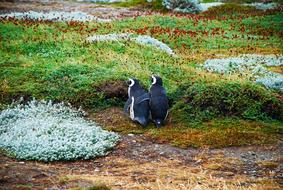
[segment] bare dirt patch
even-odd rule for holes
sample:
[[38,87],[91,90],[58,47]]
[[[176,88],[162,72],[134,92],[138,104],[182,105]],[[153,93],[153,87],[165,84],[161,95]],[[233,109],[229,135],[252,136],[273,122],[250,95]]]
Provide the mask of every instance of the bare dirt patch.
[[125,100],[127,99],[127,86],[125,81],[119,80],[115,80],[117,81],[107,81],[103,83],[98,86],[94,85],[93,87],[98,91],[103,92],[105,94],[106,98],[121,98]]
[[268,188],[275,189],[279,189],[282,184],[282,165],[278,152],[281,148],[277,146],[271,147],[252,147],[238,148],[216,149],[212,150],[208,149],[181,149],[162,144],[157,144],[142,135],[124,135],[120,143],[111,154],[105,157],[87,161],[42,163],[30,161],[18,161],[1,155],[0,170],[0,189],[40,189],[51,188],[55,189],[86,188],[96,184],[105,184],[113,189],[189,189],[198,188],[213,189],[217,188],[240,189],[264,189]]
[[10,1],[0,0],[0,13],[5,13],[17,11],[17,12],[36,11],[64,11],[69,12],[76,11],[80,11],[99,17],[99,18],[116,19],[127,17],[135,17],[140,15],[144,15],[153,14],[149,11],[140,10],[136,8],[132,8],[114,7],[110,5],[98,4],[87,2],[65,1],[61,1],[49,0],[45,1],[41,0],[28,0]]

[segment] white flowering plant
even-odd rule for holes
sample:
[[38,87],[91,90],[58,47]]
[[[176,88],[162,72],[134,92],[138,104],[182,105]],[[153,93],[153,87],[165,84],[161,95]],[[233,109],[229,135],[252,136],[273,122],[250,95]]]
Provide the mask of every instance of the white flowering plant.
[[279,73],[275,73],[268,70],[267,67],[272,66],[283,66],[283,56],[269,55],[245,54],[247,55],[242,55],[238,57],[232,57],[220,59],[209,59],[204,62],[203,68],[208,71],[223,74],[241,74],[241,76],[244,76],[259,84],[261,84],[268,88],[275,89],[283,92],[283,75]]
[[36,160],[48,162],[51,161],[64,160],[89,159],[99,156],[103,156],[107,154],[108,150],[112,149],[119,140],[119,136],[115,133],[106,131],[100,128],[96,123],[87,120],[82,117],[86,114],[80,109],[75,109],[70,106],[63,103],[54,103],[51,101],[38,101],[34,99],[26,104],[19,103],[11,105],[10,107],[0,112],[0,148],[9,154],[19,159],[30,160]]
[[260,77],[255,80],[256,83],[261,84],[268,88],[275,89],[279,91],[283,92],[283,76],[281,75],[277,76],[276,74],[275,76],[271,77],[273,76]]
[[112,41],[119,41],[124,40],[129,41],[133,41],[139,44],[145,45],[152,46],[158,49],[167,53],[168,55],[175,56],[174,52],[173,51],[169,46],[162,42],[161,42],[158,40],[147,35],[136,35],[129,33],[122,33],[118,34],[114,33],[112,34],[98,35],[94,35],[87,38],[86,40],[89,42],[93,42]]
[[176,12],[189,13],[200,13],[198,12],[202,11],[202,6],[200,4],[199,0],[163,0],[162,3],[162,4],[166,9],[171,10]]
[[27,12],[14,12],[7,14],[2,14],[1,13],[0,18],[12,18],[24,20],[26,19],[35,20],[57,21],[72,21],[85,22],[89,21],[104,22],[110,22],[113,20],[109,19],[104,19],[98,18],[94,16],[80,11],[72,12],[57,11],[43,12],[29,11]]
[[262,10],[266,11],[264,10],[274,9],[278,7],[280,5],[277,3],[265,3],[259,2],[256,2],[252,3],[248,3],[242,4],[246,6],[251,6],[256,8],[257,9]]

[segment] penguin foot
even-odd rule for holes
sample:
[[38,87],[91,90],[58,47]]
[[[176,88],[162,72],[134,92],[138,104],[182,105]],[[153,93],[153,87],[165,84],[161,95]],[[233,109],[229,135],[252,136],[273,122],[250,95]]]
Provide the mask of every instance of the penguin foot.
[[147,126],[149,122],[145,119],[137,119],[136,122],[138,122],[143,128],[147,127]]
[[157,120],[154,122],[156,127],[159,128],[161,128],[162,124],[163,123],[159,120]]

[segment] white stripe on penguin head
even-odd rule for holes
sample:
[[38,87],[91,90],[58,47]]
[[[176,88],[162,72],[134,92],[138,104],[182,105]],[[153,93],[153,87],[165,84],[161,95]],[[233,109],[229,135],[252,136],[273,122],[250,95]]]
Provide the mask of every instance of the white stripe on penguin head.
[[154,75],[152,75],[153,82],[152,83],[152,84],[156,84],[156,79]]
[[135,83],[135,81],[133,79],[129,78],[129,81],[131,81],[131,83],[128,88],[128,95],[130,98],[130,94],[131,88]]
[[135,81],[132,79],[130,78],[129,79],[131,82],[132,83],[128,86],[131,87],[135,84]]

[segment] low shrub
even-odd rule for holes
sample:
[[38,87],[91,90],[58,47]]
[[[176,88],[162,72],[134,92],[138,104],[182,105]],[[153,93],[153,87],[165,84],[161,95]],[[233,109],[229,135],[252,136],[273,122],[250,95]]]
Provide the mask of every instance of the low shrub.
[[202,8],[199,1],[197,0],[163,0],[162,5],[168,9],[176,12],[189,13],[199,13],[202,9]]
[[139,44],[151,46],[155,48],[165,52],[169,55],[175,55],[173,51],[169,46],[158,40],[147,35],[142,35],[134,36],[133,34],[129,33],[124,33],[118,34],[112,33],[114,34],[98,35],[94,35],[85,39],[89,42],[94,42],[94,43],[98,42],[107,41],[107,42],[112,41],[123,41],[121,40],[128,41],[134,41]]
[[255,81],[256,83],[261,84],[268,88],[275,89],[281,92],[283,92],[283,76],[279,76],[278,78],[275,74],[275,76],[272,77],[272,76],[263,77],[259,78]]
[[249,55],[242,55],[238,57],[234,57],[218,59],[210,59],[206,60],[203,66],[206,71],[212,72],[229,75],[230,74],[238,74],[251,80],[257,82],[255,83],[261,84],[268,88],[274,89],[283,92],[283,75],[279,73],[275,73],[270,71],[266,68],[271,66],[275,67],[278,66],[278,67],[283,65],[283,56],[267,55],[263,55],[251,54]]
[[235,116],[247,119],[268,119],[273,118],[283,121],[283,104],[275,95],[275,94],[257,85],[251,83],[229,82],[219,81],[213,83],[197,82],[188,86],[186,90],[182,93],[186,94],[173,106],[172,112],[175,119],[182,122],[203,121],[212,119],[216,117],[225,116]]
[[0,18],[4,18],[8,19],[12,18],[26,20],[24,19],[37,20],[57,21],[72,21],[85,22],[90,21],[105,22],[109,22],[112,20],[108,19],[101,19],[83,12],[77,11],[79,12],[62,12],[58,11],[42,12],[29,11],[27,12],[15,12],[8,14],[4,14],[0,15]]
[[118,140],[119,136],[114,133],[103,130],[93,122],[85,120],[82,116],[85,114],[81,109],[77,110],[67,105],[60,103],[55,104],[50,101],[39,101],[33,100],[25,104],[20,104],[12,105],[11,107],[0,112],[0,148],[5,150],[11,155],[19,159],[30,160],[50,161],[61,160],[89,159],[95,157],[105,155],[109,149],[113,148]]

